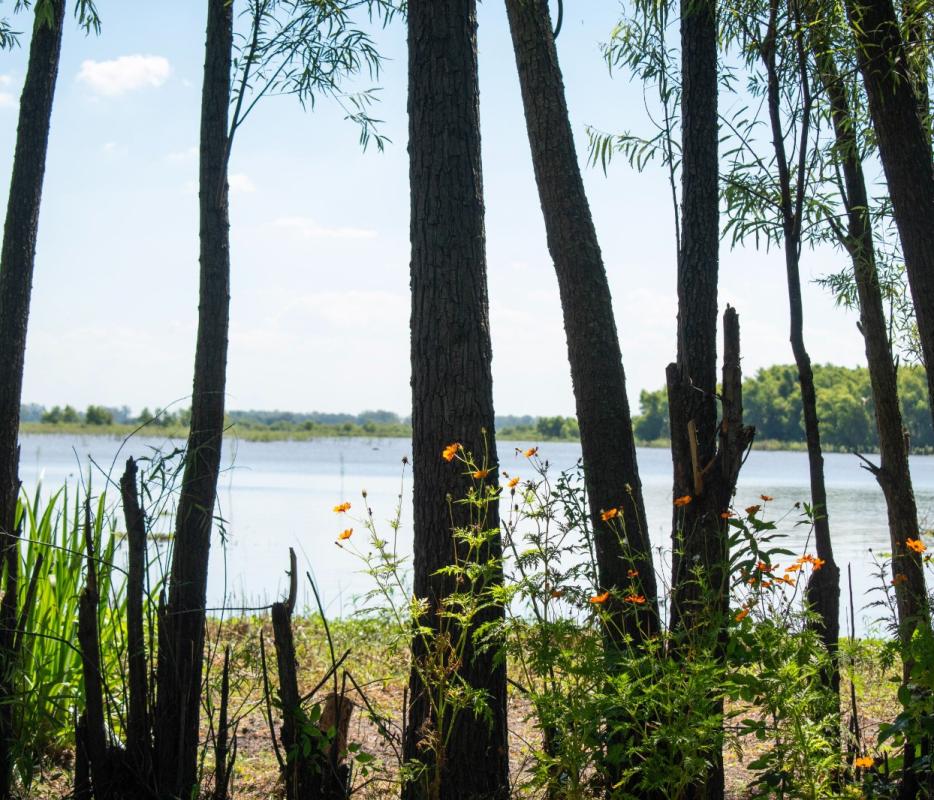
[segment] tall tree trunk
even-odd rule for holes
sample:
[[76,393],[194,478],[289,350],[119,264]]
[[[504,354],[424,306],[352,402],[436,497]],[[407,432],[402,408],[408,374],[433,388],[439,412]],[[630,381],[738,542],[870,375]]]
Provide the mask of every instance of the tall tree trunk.
[[[844,182],[848,229],[840,237],[852,260],[860,310],[860,329],[863,336],[873,396],[880,447],[880,465],[866,464],[882,488],[886,501],[893,558],[892,562],[900,635],[904,644],[910,640],[917,624],[931,624],[924,575],[919,556],[905,545],[907,539],[921,539],[897,387],[897,371],[892,354],[876,263],[873,236],[869,212],[869,201],[849,99],[826,36],[826,23],[818,19],[812,4],[806,4],[810,17],[811,46],[821,82],[829,103],[837,153]],[[912,797],[918,793],[914,778],[910,776],[903,787],[904,797]],[[906,742],[906,764],[919,755],[917,742]]]
[[[577,158],[547,0],[506,0],[536,181],[545,222],[549,251],[553,259],[559,285],[581,440],[586,486],[594,528],[600,583],[603,590],[612,590],[610,611],[617,623],[608,627],[610,644],[620,648],[627,639],[638,642],[659,629],[656,581],[639,474],[623,365],[608,281]],[[621,540],[616,521],[604,522],[600,512],[618,507],[627,539]],[[648,599],[642,607],[622,600],[627,587]],[[633,568],[639,572],[635,580],[627,576]]]
[[11,654],[17,615],[19,544],[15,529],[16,504],[19,491],[18,462],[18,437],[26,339],[40,205],[54,95],[60,56],[66,0],[50,0],[51,25],[37,17],[34,23],[28,66],[20,102],[16,143],[0,260],[0,537],[0,548],[7,571],[7,581],[0,611],[0,706],[0,798],[9,797],[12,778],[11,745],[17,738],[12,723],[7,655]]
[[857,59],[867,92],[870,111],[899,234],[915,311],[922,351],[927,373],[929,403],[934,416],[934,166],[931,143],[925,122],[927,111],[921,112],[892,0],[846,0],[846,8],[857,47]]
[[[454,588],[452,580],[435,573],[452,562],[457,544],[452,541],[452,528],[467,524],[469,508],[452,502],[464,498],[472,482],[456,464],[445,463],[440,456],[446,445],[456,441],[480,460],[485,452],[492,471],[482,480],[492,487],[497,484],[485,248],[479,118],[475,0],[410,0],[408,9],[409,87],[408,99],[411,202],[411,349],[413,404],[414,592],[429,603],[426,624],[439,628],[438,605]],[[490,722],[466,710],[459,714],[449,745],[444,750],[437,790],[445,800],[506,797],[508,793],[505,669],[489,651],[474,652],[469,647],[460,669],[467,682],[485,691],[492,717]],[[405,758],[431,759],[423,745],[440,723],[432,719],[425,688],[412,670],[405,744]],[[486,529],[499,528],[498,509],[495,503],[488,506]],[[497,534],[481,558],[500,558],[500,543]],[[408,797],[425,797],[424,786],[412,782],[405,791]],[[477,623],[502,616],[502,609],[490,609]],[[425,656],[417,645],[414,659]]]
[[[720,516],[730,504],[743,453],[725,447],[722,453],[723,470],[708,471],[718,457],[717,346],[719,240],[718,75],[717,12],[713,0],[680,0],[682,77],[681,118],[682,144],[681,238],[679,244],[677,278],[678,310],[677,361],[667,369],[673,474],[673,498],[690,497],[691,502],[673,509],[671,629],[675,635],[673,656],[690,658],[692,653],[714,653],[722,659],[729,604],[729,554],[727,522]],[[686,787],[686,799],[723,798],[725,783],[722,749],[715,749],[704,777]],[[723,715],[722,701],[714,698],[712,712]],[[739,370],[737,322],[735,370]],[[737,401],[740,427],[742,420],[741,401]]]
[[208,559],[223,436],[230,277],[227,164],[233,9],[228,0],[208,0],[206,47],[200,133],[200,301],[190,428],[180,501],[178,506],[168,602],[163,620],[168,630],[159,637],[164,646],[159,654],[156,745],[160,791],[167,796],[188,797],[196,782]]

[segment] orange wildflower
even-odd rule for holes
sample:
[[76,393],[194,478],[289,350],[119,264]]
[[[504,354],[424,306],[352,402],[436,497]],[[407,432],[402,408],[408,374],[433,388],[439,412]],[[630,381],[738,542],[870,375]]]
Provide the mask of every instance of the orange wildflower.
[[753,516],[761,510],[761,505],[751,505],[745,509],[748,516]]
[[757,569],[762,572],[768,573],[774,570],[776,565],[771,565],[759,560],[757,564]]
[[728,510],[723,512],[720,515],[721,519],[729,519],[735,516],[735,514],[731,511]]
[[564,595],[564,591],[560,589],[553,589],[550,593],[551,598],[560,598]]
[[773,497],[769,495],[763,494],[759,496],[763,502],[769,502],[774,500],[774,497]]
[[640,605],[646,603],[646,598],[642,595],[635,594],[631,594],[624,597],[624,600],[629,603]]
[[442,458],[449,462],[453,461],[459,451],[461,450],[462,446],[460,443],[454,442],[445,447],[442,452]]
[[351,509],[351,502],[344,502],[334,507],[333,510],[334,513],[343,513]]
[[635,569],[629,569],[627,573],[627,576],[631,579],[636,577],[639,575],[639,571]]
[[338,541],[343,541],[348,539],[352,536],[353,530],[349,528],[340,533],[338,537]]
[[775,579],[791,586],[796,586],[796,581],[787,575],[783,575]]
[[525,457],[530,458],[538,454],[538,446],[531,448],[524,451],[523,454]]
[[736,614],[734,618],[736,622],[740,622],[748,616],[750,612],[748,608],[743,608]]
[[618,516],[619,510],[618,508],[613,508],[601,512],[601,520],[605,522],[610,520]]
[[799,562],[795,562],[785,569],[785,573],[795,572],[801,569],[802,565],[802,561],[797,561]]
[[764,588],[768,588],[772,586],[772,581],[770,580],[763,580],[762,583],[762,587]]
[[472,477],[476,479],[481,479],[485,478],[489,475],[490,469],[480,469],[471,473]]
[[858,768],[870,768],[874,765],[874,760],[872,757],[865,756],[854,759],[854,766]]
[[508,488],[512,489],[516,487],[520,481],[520,478],[517,476],[509,480],[508,485],[507,483]]
[[673,503],[675,507],[684,507],[692,502],[692,497],[689,495],[685,495],[674,499]]
[[813,571],[816,571],[822,568],[825,563],[826,563],[824,559],[817,558],[813,558],[811,561]]
[[589,602],[596,605],[601,605],[605,603],[609,600],[610,596],[610,591],[606,591],[602,593],[591,597]]
[[905,543],[908,548],[916,553],[921,554],[925,552],[927,548],[923,541],[915,539],[908,538]]
[[904,574],[895,575],[891,582],[892,586],[897,586],[904,583],[908,582],[908,577]]

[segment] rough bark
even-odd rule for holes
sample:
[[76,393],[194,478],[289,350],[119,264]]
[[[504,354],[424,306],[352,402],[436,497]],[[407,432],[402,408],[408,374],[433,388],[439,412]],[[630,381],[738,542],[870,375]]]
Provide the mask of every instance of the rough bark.
[[206,47],[201,114],[200,151],[200,299],[190,429],[178,509],[167,607],[162,621],[168,630],[160,638],[158,680],[156,753],[160,790],[164,795],[186,797],[196,782],[208,559],[223,436],[230,277],[227,161],[232,40],[232,5],[224,0],[208,0]]
[[[24,87],[20,99],[18,127],[0,260],[0,548],[7,571],[6,590],[0,610],[0,661],[6,661],[10,651],[17,612],[19,552],[15,526],[16,503],[20,487],[18,473],[18,435],[26,340],[40,206],[54,94],[58,71],[66,0],[50,0],[51,24],[34,23]],[[12,778],[11,744],[16,738],[16,731],[12,730],[12,707],[8,701],[10,688],[5,677],[0,684],[0,744],[0,798],[9,796]],[[7,672],[0,663],[0,674]]]
[[846,8],[857,47],[857,60],[865,86],[871,115],[901,243],[916,317],[923,358],[927,369],[929,404],[934,415],[934,164],[930,138],[920,109],[904,44],[891,0],[846,0]]
[[[722,660],[729,601],[729,562],[728,527],[721,515],[731,504],[739,469],[754,432],[743,425],[739,365],[739,331],[737,313],[729,308],[724,317],[723,422],[719,425],[717,395],[717,330],[719,253],[718,56],[716,3],[705,0],[681,0],[682,93],[681,98],[682,164],[681,218],[677,278],[678,307],[677,360],[666,369],[673,468],[673,498],[691,498],[686,505],[674,505],[672,529],[672,588],[670,628],[674,634],[673,657],[690,658],[695,652],[712,653]],[[719,748],[710,754],[706,774],[686,788],[686,798],[723,798],[725,783],[722,754]],[[711,699],[712,713],[723,715],[722,700]]]
[[127,534],[128,552],[128,565],[126,595],[127,619],[128,704],[126,746],[128,758],[142,785],[151,785],[152,748],[149,714],[148,666],[144,630],[144,608],[146,561],[146,534],[145,519],[140,506],[137,485],[137,465],[130,457],[120,483],[121,495]]
[[[451,528],[467,525],[469,508],[449,502],[466,497],[471,481],[457,465],[441,460],[442,449],[456,440],[480,461],[485,455],[492,471],[482,480],[494,487],[498,482],[493,406],[480,143],[475,0],[412,0],[408,6],[409,86],[408,95],[411,204],[411,352],[413,401],[414,593],[429,603],[428,625],[441,628],[436,612],[442,599],[454,589],[452,580],[435,573],[452,562],[455,551]],[[476,652],[469,646],[459,672],[470,684],[486,691],[492,722],[475,717],[469,710],[459,715],[440,768],[440,796],[447,800],[506,797],[508,790],[505,671],[489,651]],[[425,688],[412,670],[404,752],[407,758],[430,759],[419,745],[438,720],[432,720]],[[485,528],[498,529],[498,509],[495,503],[488,506]],[[498,534],[480,559],[501,557]],[[405,791],[408,797],[424,797],[424,785],[412,782]],[[502,610],[491,608],[476,624],[501,616]],[[425,656],[417,643],[413,658]]]
[[[601,588],[612,592],[608,607],[615,624],[609,627],[609,641],[620,648],[628,638],[636,642],[658,631],[657,587],[637,461],[623,364],[608,281],[576,153],[547,0],[506,0],[506,5],[520,82],[528,136],[549,249],[558,279],[580,433],[586,486],[591,512]],[[643,607],[622,600],[627,587],[648,599]],[[619,507],[621,515],[611,522],[601,520],[601,511]],[[621,516],[626,539],[619,536],[618,520]],[[639,572],[634,580],[627,575],[633,568]]]

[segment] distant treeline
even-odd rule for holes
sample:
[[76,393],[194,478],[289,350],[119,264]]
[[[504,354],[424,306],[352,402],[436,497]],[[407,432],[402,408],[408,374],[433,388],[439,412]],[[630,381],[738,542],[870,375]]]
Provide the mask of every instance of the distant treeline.
[[[823,445],[833,449],[874,449],[877,439],[868,369],[816,364],[814,368]],[[386,410],[369,410],[356,414],[347,413],[234,410],[227,413],[228,422],[247,438],[264,439],[334,435],[339,436],[411,436],[411,419]],[[761,370],[743,382],[743,402],[747,422],[757,428],[757,440],[794,446],[804,443],[802,412],[795,366],[777,365]],[[146,408],[134,415],[128,407],[89,406],[82,412],[69,405],[49,408],[31,403],[22,407],[22,420],[28,430],[53,430],[92,426],[104,433],[107,428],[119,432],[147,422],[174,435],[186,435],[190,417],[190,409],[163,410]],[[921,367],[902,367],[899,372],[899,388],[906,431],[913,449],[934,449],[934,430],[927,404],[925,375]],[[555,416],[547,417],[505,415],[496,417],[497,435],[502,439],[530,441],[571,441],[579,439],[578,421],[573,417]],[[640,393],[640,415],[633,420],[636,437],[643,443],[663,441],[669,437],[667,395],[664,389]]]
[[[814,374],[822,443],[830,448],[866,450],[875,448],[878,441],[868,369],[862,367],[852,368],[829,365],[814,365]],[[757,439],[793,444],[804,443],[802,408],[795,365],[776,365],[759,371],[743,382],[743,403],[746,422],[755,426]],[[903,367],[899,370],[898,385],[905,429],[913,449],[934,449],[934,429],[928,407],[925,373],[921,367]],[[635,435],[644,442],[669,438],[667,390],[650,391],[640,393],[640,416],[634,420]]]

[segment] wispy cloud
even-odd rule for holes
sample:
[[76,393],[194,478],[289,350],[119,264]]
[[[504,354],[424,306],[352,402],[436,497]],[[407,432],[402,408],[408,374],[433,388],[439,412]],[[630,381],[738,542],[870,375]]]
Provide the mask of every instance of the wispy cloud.
[[341,226],[333,227],[321,225],[312,219],[304,217],[282,217],[273,222],[274,227],[292,231],[303,238],[328,239],[372,239],[377,237],[377,231],[370,229]]
[[161,56],[133,54],[106,61],[84,60],[76,79],[85,85],[94,93],[102,96],[113,97],[144,88],[158,88],[164,84],[171,72],[169,61]]
[[183,150],[170,152],[163,157],[163,160],[169,163],[182,163],[187,162],[196,158],[198,154],[198,150],[196,146],[192,146]]
[[247,175],[242,173],[229,174],[228,181],[231,193],[250,193],[254,192],[256,188],[251,178]]

